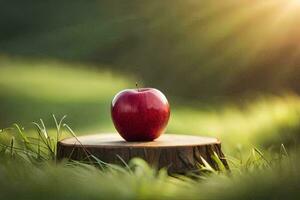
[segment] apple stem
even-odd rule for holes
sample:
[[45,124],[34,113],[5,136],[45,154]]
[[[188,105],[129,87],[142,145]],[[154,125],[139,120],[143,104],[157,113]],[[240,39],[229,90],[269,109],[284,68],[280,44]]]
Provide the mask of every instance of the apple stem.
[[138,91],[139,91],[138,83],[136,82],[135,84]]

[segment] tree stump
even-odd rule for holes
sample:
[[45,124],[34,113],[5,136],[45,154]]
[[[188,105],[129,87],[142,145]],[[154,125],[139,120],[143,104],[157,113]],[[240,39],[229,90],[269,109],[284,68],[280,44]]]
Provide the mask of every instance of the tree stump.
[[152,166],[158,169],[165,167],[169,173],[185,173],[199,169],[198,165],[203,163],[201,157],[215,169],[218,170],[218,166],[212,157],[214,151],[217,154],[227,169],[228,165],[221,150],[221,143],[217,138],[184,135],[164,134],[154,141],[148,142],[126,142],[116,133],[112,134],[99,134],[68,138],[58,142],[57,155],[58,160],[65,158],[82,161],[87,159],[88,156],[92,155],[104,162],[113,164],[124,165],[124,160],[127,164],[132,158],[137,157],[142,158]]

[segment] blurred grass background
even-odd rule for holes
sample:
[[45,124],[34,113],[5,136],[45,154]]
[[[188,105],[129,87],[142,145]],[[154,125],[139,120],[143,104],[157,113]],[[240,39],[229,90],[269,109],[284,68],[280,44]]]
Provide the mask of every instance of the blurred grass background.
[[79,0],[72,4],[66,0],[58,2],[47,0],[42,2],[13,0],[1,2],[0,19],[1,28],[0,43],[0,50],[4,53],[29,57],[55,58],[66,60],[96,63],[98,68],[106,68],[136,75],[138,80],[142,80],[147,85],[156,86],[174,96],[210,102],[214,99],[225,98],[238,98],[238,96],[256,93],[272,93],[279,94],[288,90],[299,92],[299,54],[299,2],[295,0],[250,1],[246,0],[238,1],[234,0],[218,1],[173,0],[162,1],[135,1],[126,2],[118,0],[95,0],[87,2]]

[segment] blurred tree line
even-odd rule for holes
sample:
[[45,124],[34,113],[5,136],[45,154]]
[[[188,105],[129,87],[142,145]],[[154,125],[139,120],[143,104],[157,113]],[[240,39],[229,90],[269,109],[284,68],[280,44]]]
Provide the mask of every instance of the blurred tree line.
[[145,85],[156,87],[166,90],[172,95],[189,98],[209,99],[215,97],[238,97],[255,93],[280,93],[290,91],[299,93],[300,61],[300,12],[292,6],[289,7],[287,1],[281,0],[260,1],[256,0],[226,0],[222,1],[212,0],[167,0],[163,1],[157,0],[132,1],[116,0],[86,0],[68,1],[0,0],[0,53],[30,57],[57,58],[66,60],[95,63],[102,67],[106,66],[114,70],[132,74],[144,81]]

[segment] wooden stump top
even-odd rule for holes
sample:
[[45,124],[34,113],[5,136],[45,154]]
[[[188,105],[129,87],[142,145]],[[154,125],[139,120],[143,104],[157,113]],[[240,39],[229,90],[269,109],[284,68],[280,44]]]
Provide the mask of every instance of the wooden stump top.
[[75,138],[68,138],[58,142],[57,147],[57,156],[58,160],[66,158],[68,159],[75,160],[84,161],[92,155],[104,162],[115,164],[124,165],[124,160],[127,164],[132,158],[137,157],[142,158],[152,166],[158,169],[166,167],[169,173],[186,173],[195,170],[199,170],[199,164],[203,164],[203,159],[213,167],[213,168],[218,169],[218,165],[212,157],[216,154],[221,160],[226,168],[229,168],[221,149],[221,143],[218,139],[210,137],[206,137],[186,135],[164,134],[154,141],[148,142],[127,142],[117,133],[111,133],[107,134],[98,134],[82,136]]
[[147,142],[128,142],[123,139],[119,134],[115,133],[111,133],[107,134],[97,134],[82,136],[77,137],[77,139],[73,137],[65,139],[59,142],[60,145],[77,147],[78,146],[91,147],[95,148],[99,147],[103,148],[126,147],[126,148],[130,147],[149,148],[154,147],[152,148],[163,147],[172,147],[187,146],[185,147],[194,146],[198,146],[214,144],[220,144],[220,141],[218,139],[210,137],[195,136],[187,135],[164,134],[157,139],[153,141]]

